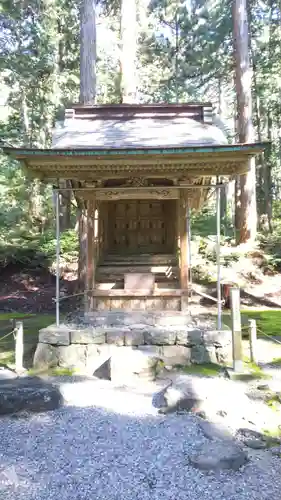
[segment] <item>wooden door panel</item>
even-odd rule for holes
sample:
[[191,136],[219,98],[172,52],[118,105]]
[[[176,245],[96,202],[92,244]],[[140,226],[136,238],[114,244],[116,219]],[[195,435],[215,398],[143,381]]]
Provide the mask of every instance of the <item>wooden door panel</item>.
[[167,218],[172,216],[171,212],[166,208],[167,201],[157,200],[158,201],[144,200],[129,200],[125,201],[111,202],[110,220],[111,219],[109,239],[111,242],[111,251],[119,253],[146,253],[169,252],[170,242],[170,237],[168,229],[169,226]]

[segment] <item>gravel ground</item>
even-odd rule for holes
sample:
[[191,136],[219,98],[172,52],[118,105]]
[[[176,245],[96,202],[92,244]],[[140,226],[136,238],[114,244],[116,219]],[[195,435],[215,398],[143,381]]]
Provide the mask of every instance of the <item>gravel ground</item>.
[[238,472],[203,473],[188,465],[188,454],[207,441],[200,429],[194,416],[181,415],[159,416],[150,402],[154,387],[140,388],[133,390],[112,387],[110,382],[92,380],[78,383],[63,383],[62,388],[68,400],[67,406],[53,412],[25,418],[14,418],[8,417],[0,419],[0,499],[19,500],[134,500],[196,500],[255,500],[279,500],[281,487],[281,459],[266,452],[254,453],[248,465]]

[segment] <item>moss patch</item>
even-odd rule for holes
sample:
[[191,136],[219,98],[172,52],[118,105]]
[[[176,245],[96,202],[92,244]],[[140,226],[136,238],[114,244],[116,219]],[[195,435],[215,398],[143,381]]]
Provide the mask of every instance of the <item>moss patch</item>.
[[28,374],[32,376],[44,375],[59,376],[71,376],[75,374],[79,374],[76,370],[67,368],[59,367],[55,367],[53,368],[37,369],[31,368],[28,370]]
[[240,381],[249,382],[256,380],[266,380],[271,379],[271,376],[264,372],[260,366],[255,363],[251,362],[248,358],[244,357],[244,372],[241,373],[231,372],[230,376],[232,380]]
[[221,374],[222,367],[219,365],[214,364],[210,363],[211,364],[189,365],[185,365],[187,366],[180,365],[176,366],[177,369],[184,372],[185,373],[202,375],[206,377],[212,377],[217,376],[220,372]]
[[270,364],[275,366],[277,367],[281,367],[281,358],[274,358],[270,363]]
[[[241,310],[241,318],[243,333],[247,335],[247,325],[249,319],[255,319],[257,323],[257,329],[263,333],[270,336],[281,336],[281,310],[262,310],[258,311],[248,310]],[[231,324],[231,318],[230,313],[223,313],[223,320],[230,328]]]

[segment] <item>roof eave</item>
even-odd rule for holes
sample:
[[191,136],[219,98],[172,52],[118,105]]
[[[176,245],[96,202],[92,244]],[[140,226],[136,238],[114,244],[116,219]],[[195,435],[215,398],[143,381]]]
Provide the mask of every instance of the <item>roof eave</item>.
[[3,147],[3,152],[14,159],[19,160],[25,160],[36,157],[63,156],[108,156],[131,155],[175,154],[206,153],[213,153],[242,152],[254,156],[263,153],[266,148],[270,143],[268,142],[263,142],[261,143],[255,143],[228,145],[195,146],[177,147],[166,147],[168,148],[156,147],[128,148],[104,149],[106,148],[94,148],[58,149],[39,149],[23,148]]

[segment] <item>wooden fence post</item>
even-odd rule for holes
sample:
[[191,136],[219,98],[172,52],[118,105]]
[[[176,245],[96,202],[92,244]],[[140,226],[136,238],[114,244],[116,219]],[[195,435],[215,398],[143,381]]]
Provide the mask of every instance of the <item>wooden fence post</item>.
[[249,322],[249,331],[250,351],[250,356],[251,362],[256,363],[257,361],[256,353],[257,341],[257,329],[256,322],[254,319],[250,319]]
[[240,289],[237,287],[231,287],[230,292],[231,315],[232,337],[232,342],[233,364],[233,370],[237,372],[243,372],[243,361],[242,338],[241,324],[240,301]]
[[16,372],[20,372],[23,371],[23,357],[24,353],[23,332],[23,322],[21,321],[17,321],[15,325],[15,368]]

